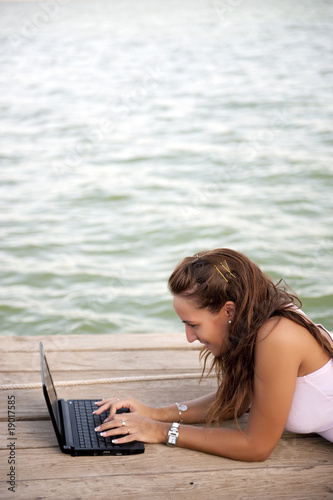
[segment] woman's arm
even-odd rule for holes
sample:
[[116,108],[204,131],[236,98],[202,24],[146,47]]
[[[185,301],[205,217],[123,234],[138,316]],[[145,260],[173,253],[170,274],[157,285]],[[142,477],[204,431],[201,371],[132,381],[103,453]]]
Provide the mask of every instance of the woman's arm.
[[[202,423],[206,422],[207,414],[210,406],[215,399],[217,393],[211,393],[209,394],[197,399],[189,401],[179,401],[179,403],[185,404],[188,409],[181,412],[181,416],[182,422],[187,424]],[[158,408],[154,409],[154,419],[164,422],[179,422],[179,414],[178,409],[176,404],[166,407]]]
[[[153,408],[131,398],[122,399],[116,398],[110,398],[95,403],[99,408],[93,413],[99,414],[105,411],[110,411],[109,417],[105,421],[109,421],[113,419],[117,410],[124,407],[129,409],[131,413],[162,422],[178,422],[180,417],[176,402],[172,405],[158,408]],[[188,401],[177,401],[180,403],[185,404],[189,408],[181,413],[181,418],[184,423],[190,424],[207,422],[206,421],[207,414],[210,406],[214,400],[216,395],[215,392],[194,400]]]

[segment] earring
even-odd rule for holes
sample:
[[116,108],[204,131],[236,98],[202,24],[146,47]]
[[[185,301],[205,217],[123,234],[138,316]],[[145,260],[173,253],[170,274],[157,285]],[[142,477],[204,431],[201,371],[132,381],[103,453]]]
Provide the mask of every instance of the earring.
[[229,320],[229,324],[231,324],[231,320]]

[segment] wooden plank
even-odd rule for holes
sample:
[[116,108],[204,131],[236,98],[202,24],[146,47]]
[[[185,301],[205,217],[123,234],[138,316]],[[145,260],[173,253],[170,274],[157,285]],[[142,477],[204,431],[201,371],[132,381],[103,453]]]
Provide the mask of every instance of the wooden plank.
[[[56,463],[52,462],[52,468],[47,467],[41,456],[33,469],[38,472],[27,478],[24,467],[17,482],[15,497],[23,500],[35,498],[42,499],[58,499],[69,493],[71,498],[88,499],[92,497],[131,499],[143,498],[148,499],[169,499],[173,497],[184,499],[209,499],[214,498],[233,499],[270,499],[317,500],[332,499],[333,491],[332,466],[318,465],[309,467],[297,466],[270,468],[263,465],[243,464],[240,468],[237,463],[231,462],[228,468],[221,467],[210,469],[193,467],[186,470],[178,469],[181,463],[172,459],[172,454],[168,452],[168,459],[164,461],[164,470],[157,470],[153,463],[151,471],[147,466],[140,473],[132,470],[134,464],[143,460],[144,455],[137,457],[117,457],[119,470],[131,468],[131,474],[112,473],[116,461],[106,457],[94,457],[89,460],[99,462],[98,475],[91,476],[89,467],[82,467],[85,473],[80,477],[73,477],[71,462],[76,460],[69,457],[62,465],[61,470],[66,473],[67,480],[61,475],[54,477],[53,473]],[[35,478],[39,472],[49,477],[45,479]],[[193,455],[185,457],[190,463]],[[9,495],[1,498],[13,498]],[[32,459],[39,459],[36,455]],[[200,463],[205,463],[204,458]]]
[[[333,485],[327,468],[319,466],[312,470],[294,468],[290,470],[261,470],[241,471],[237,469],[228,471],[227,477],[223,474],[216,474],[198,471],[186,473],[163,473],[122,476],[117,476],[110,478],[102,472],[98,480],[94,478],[68,479],[65,484],[61,481],[52,479],[43,482],[36,480],[18,481],[15,498],[19,500],[36,499],[40,500],[45,499],[49,500],[63,498],[64,492],[73,492],[71,498],[83,500],[90,500],[93,496],[97,498],[120,498],[124,500],[135,500],[142,498],[150,500],[170,500],[170,498],[179,498],[183,500],[210,500],[214,498],[222,498],[226,500],[246,499],[251,500],[291,500],[332,500]],[[14,497],[9,495],[3,499]]]
[[[51,479],[45,482],[35,481],[19,481],[15,495],[17,500],[38,499],[57,500],[64,497],[64,488],[66,493],[73,492],[71,497],[82,500],[91,499],[92,495],[97,498],[120,498],[124,500],[136,500],[141,497],[150,500],[169,500],[174,497],[184,500],[210,500],[214,498],[222,498],[226,500],[246,499],[251,500],[291,500],[332,500],[333,485],[325,468],[319,466],[312,470],[300,470],[296,468],[288,471],[274,470],[244,472],[237,470],[229,471],[227,476],[198,471],[194,473],[163,473],[142,475],[120,476],[109,478],[102,473],[99,480],[88,478],[66,480],[65,486],[61,481]],[[1,498],[5,499],[14,498],[12,494]]]
[[245,499],[250,500],[291,500],[332,500],[333,484],[326,466],[317,466],[312,470],[293,468],[289,470],[271,469],[263,469],[243,471],[236,469],[228,471],[228,475],[197,471],[185,473],[168,473],[146,474],[123,476],[114,476],[110,478],[102,470],[99,479],[86,477],[78,479],[69,479],[64,483],[60,480],[51,479],[42,482],[38,480],[19,480],[15,492],[1,498],[5,499],[14,498],[18,500],[37,499],[57,500],[72,491],[71,498],[83,500],[89,500],[93,497],[102,499],[109,498],[120,498],[124,500],[135,500],[142,498],[150,500],[170,500],[170,498],[178,498],[182,500],[209,500],[216,498],[227,500]]
[[0,352],[37,352],[39,349],[39,342],[42,341],[46,349],[50,352],[54,351],[61,352],[70,350],[83,351],[88,351],[93,350],[97,351],[112,350],[146,350],[181,349],[196,350],[200,349],[200,343],[195,343],[189,344],[186,339],[184,332],[178,333],[153,334],[149,333],[145,334],[120,334],[76,335],[28,336],[0,336]]
[[[64,370],[68,371],[97,370],[105,371],[118,369],[123,371],[130,372],[131,370],[146,369],[148,374],[150,370],[178,369],[185,370],[200,370],[198,359],[198,351],[182,350],[126,351],[110,351],[104,350],[100,352],[96,351],[83,351],[79,353],[69,351],[61,353],[61,355],[57,352],[47,352],[47,358],[52,371],[60,371]],[[1,372],[27,372],[36,371],[40,365],[39,353],[8,352],[3,358],[1,368]]]
[[[216,456],[179,448],[173,449],[162,444],[152,445],[146,445],[145,453],[140,455],[117,457],[107,456],[73,457],[64,454],[55,446],[54,448],[16,449],[17,465],[20,472],[19,480],[47,480],[51,477],[55,479],[68,479],[88,477],[98,478],[104,469],[105,475],[112,477],[125,474],[130,475],[169,473],[190,473],[195,474],[199,471],[210,472],[240,470],[264,470],[272,468],[293,469],[311,469],[317,466],[322,466],[330,476],[330,480],[333,481],[333,459],[330,447],[321,437],[307,439],[292,439],[280,442],[269,459],[264,462],[247,462],[235,461]],[[0,450],[0,456],[1,470],[6,470],[8,450]],[[52,475],[51,475],[47,464],[52,464]]]

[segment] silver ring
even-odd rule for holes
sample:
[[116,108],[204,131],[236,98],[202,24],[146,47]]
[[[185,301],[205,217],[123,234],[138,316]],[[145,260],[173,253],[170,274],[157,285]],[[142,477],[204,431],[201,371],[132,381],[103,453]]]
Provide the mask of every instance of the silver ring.
[[126,434],[130,435],[130,429],[127,425],[128,433]]
[[122,419],[122,426],[126,426],[126,423],[124,419]]

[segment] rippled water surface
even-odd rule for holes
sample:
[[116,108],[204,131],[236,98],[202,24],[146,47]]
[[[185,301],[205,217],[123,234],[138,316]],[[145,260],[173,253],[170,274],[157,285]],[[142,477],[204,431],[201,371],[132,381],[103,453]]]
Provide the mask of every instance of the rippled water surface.
[[302,298],[304,310],[315,320],[333,330],[332,137],[333,2],[321,0],[316,1],[144,0],[52,0],[39,2],[0,2],[0,110],[1,114],[0,159],[1,274],[0,309],[2,333],[23,335],[73,333],[169,332],[182,330],[166,286],[169,274],[182,257],[202,249],[226,246],[246,253],[276,280],[283,276]]

